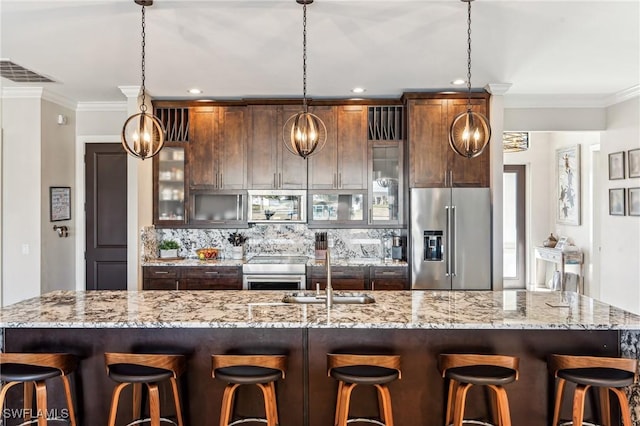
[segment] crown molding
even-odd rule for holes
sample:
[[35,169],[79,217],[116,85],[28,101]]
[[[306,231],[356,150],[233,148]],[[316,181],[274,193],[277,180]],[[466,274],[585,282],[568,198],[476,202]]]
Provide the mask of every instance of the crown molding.
[[502,96],[511,88],[512,84],[513,83],[488,83],[484,88],[491,94],[495,96]]
[[43,93],[43,99],[52,102],[56,104],[67,108],[71,110],[75,111],[77,107],[77,102],[71,99],[66,97],[49,91],[45,89]]
[[127,112],[127,101],[119,101],[117,102],[78,102],[77,111],[86,112]]
[[45,100],[67,108],[71,110],[75,110],[77,105],[76,102],[66,97],[47,90],[43,87],[2,87],[2,99],[16,99],[20,98],[25,99],[31,98]]
[[121,91],[128,99],[131,98],[137,98],[140,94],[141,86],[118,86],[118,87]]
[[640,96],[640,84],[618,92],[611,95],[519,95],[505,95],[504,106],[506,108],[604,108]]
[[626,89],[618,92],[610,96],[606,100],[606,105],[607,107],[615,104],[623,102],[636,97],[640,96],[640,85],[636,85]]

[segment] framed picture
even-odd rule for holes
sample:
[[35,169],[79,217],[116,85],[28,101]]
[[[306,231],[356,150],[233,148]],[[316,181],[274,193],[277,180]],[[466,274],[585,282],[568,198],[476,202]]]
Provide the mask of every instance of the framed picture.
[[631,216],[640,216],[640,187],[633,188],[627,188],[628,194],[627,198],[628,202],[628,214]]
[[569,147],[556,150],[556,187],[557,193],[556,222],[569,225],[580,225],[580,218],[581,214],[580,209],[580,145]]
[[624,157],[624,151],[609,154],[609,180],[616,180],[625,178]]
[[625,188],[618,188],[616,189],[609,189],[609,214],[612,215],[625,216]]
[[554,248],[561,250],[565,249],[564,248],[568,243],[568,237],[560,237]]
[[50,222],[69,220],[71,219],[71,208],[70,187],[50,187]]
[[634,149],[628,151],[628,177],[633,178],[640,177],[640,149]]

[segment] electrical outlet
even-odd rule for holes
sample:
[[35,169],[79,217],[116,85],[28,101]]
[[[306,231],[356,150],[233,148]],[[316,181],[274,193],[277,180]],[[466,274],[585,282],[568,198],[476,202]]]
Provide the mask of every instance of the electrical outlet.
[[23,245],[22,243],[22,254],[24,255],[28,255],[30,253],[30,249],[29,244],[24,243]]

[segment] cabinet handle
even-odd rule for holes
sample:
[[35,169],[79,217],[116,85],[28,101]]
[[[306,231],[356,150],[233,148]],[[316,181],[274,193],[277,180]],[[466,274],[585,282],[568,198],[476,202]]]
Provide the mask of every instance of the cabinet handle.
[[220,273],[217,271],[206,271],[205,274],[214,274],[216,275]]
[[342,183],[341,172],[339,172],[338,175],[338,187],[339,189],[342,188]]
[[334,172],[332,183],[332,188],[336,189],[337,174],[335,173]]
[[282,173],[278,173],[279,179],[279,187],[281,190],[282,186]]
[[154,273],[155,275],[164,274],[168,274],[168,271],[155,271]]
[[175,289],[178,290],[179,290],[179,280],[176,280],[175,284],[176,283]]
[[220,173],[220,184],[219,189],[223,189],[223,173]]
[[371,283],[371,290],[374,291],[375,289],[375,280],[372,280]]
[[276,173],[274,173],[273,176],[273,188],[276,188],[277,190],[277,182]]
[[368,224],[372,224],[372,208],[369,208],[368,223]]
[[219,175],[220,174],[216,173],[216,181],[215,188],[218,189],[219,187]]

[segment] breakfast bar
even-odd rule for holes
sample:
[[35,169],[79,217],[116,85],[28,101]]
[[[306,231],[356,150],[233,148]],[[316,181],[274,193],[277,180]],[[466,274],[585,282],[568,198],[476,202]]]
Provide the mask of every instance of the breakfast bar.
[[[446,389],[437,367],[437,354],[458,352],[507,354],[520,357],[520,379],[507,386],[513,425],[543,426],[550,423],[553,382],[546,365],[547,356],[554,353],[637,358],[640,347],[640,317],[585,296],[569,292],[487,291],[377,291],[367,293],[376,300],[370,304],[335,304],[328,310],[324,304],[283,303],[284,291],[155,291],[123,292],[115,291],[69,292],[57,291],[10,306],[0,310],[0,326],[3,330],[3,350],[7,352],[46,351],[72,352],[80,357],[80,367],[75,377],[79,422],[84,425],[102,424],[107,416],[111,393],[115,385],[105,373],[103,352],[164,350],[187,355],[187,370],[181,379],[187,424],[217,424],[224,385],[211,377],[211,355],[237,351],[287,354],[288,362],[285,380],[278,381],[277,394],[281,426],[324,426],[332,424],[337,390],[335,381],[326,374],[326,353],[352,351],[371,353],[392,353],[401,355],[402,378],[389,385],[396,426],[443,425]],[[376,415],[375,398],[364,388],[354,392],[351,412],[358,417]],[[466,414],[469,418],[483,417],[487,410],[483,393],[471,391]],[[262,410],[261,400],[249,389],[238,397],[238,412]],[[630,395],[634,425],[640,424],[640,389],[634,387]],[[9,404],[20,407],[20,396],[17,392]],[[562,417],[569,417],[568,402]],[[54,395],[50,407],[57,402]]]

